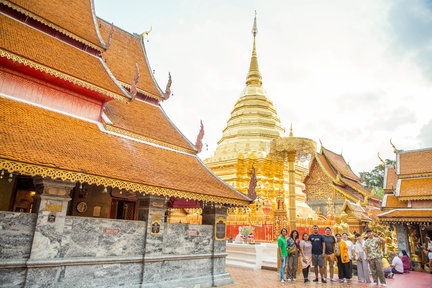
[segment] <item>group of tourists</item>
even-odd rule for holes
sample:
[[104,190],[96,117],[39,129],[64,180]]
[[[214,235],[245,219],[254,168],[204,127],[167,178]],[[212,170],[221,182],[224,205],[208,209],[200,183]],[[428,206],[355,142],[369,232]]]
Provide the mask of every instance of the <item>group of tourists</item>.
[[[333,235],[331,227],[325,227],[325,235],[319,234],[318,225],[314,225],[312,234],[305,233],[300,237],[298,230],[292,230],[289,237],[287,239],[288,231],[284,227],[281,231],[281,235],[278,240],[278,255],[280,262],[280,279],[282,283],[286,281],[295,281],[299,256],[302,267],[302,271],[305,283],[309,282],[308,276],[311,265],[313,266],[315,275],[313,282],[318,282],[320,278],[322,283],[327,283],[328,280],[334,282],[340,281],[345,283],[352,279],[353,259],[357,264],[357,273],[359,281],[365,283],[371,283],[370,276],[371,274],[375,285],[380,282],[382,287],[386,287],[386,282],[385,278],[392,278],[394,274],[408,273],[410,268],[410,260],[405,250],[402,251],[402,257],[400,257],[393,252],[390,255],[391,265],[383,255],[382,244],[385,243],[385,239],[380,237],[375,233],[368,229],[366,232],[366,240],[359,234],[355,233],[355,244],[349,239],[347,233]],[[338,281],[334,276],[334,269],[335,261],[338,269]],[[328,265],[329,271],[326,270]],[[329,277],[327,281],[327,274]]]

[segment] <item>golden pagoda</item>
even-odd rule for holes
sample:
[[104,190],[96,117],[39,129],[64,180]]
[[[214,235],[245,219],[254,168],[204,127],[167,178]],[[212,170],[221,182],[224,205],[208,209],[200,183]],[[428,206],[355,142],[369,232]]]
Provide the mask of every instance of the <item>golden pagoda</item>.
[[[271,141],[284,135],[285,133],[272,102],[267,98],[267,94],[262,85],[262,79],[259,69],[255,41],[258,30],[255,17],[252,30],[253,40],[253,46],[250,66],[246,81],[246,86],[241,93],[240,97],[236,103],[213,156],[203,162],[219,177],[242,193],[247,193],[253,165],[256,169],[257,185],[256,189],[257,199],[248,210],[232,208],[229,212],[228,221],[244,224],[259,225],[273,220],[274,211],[278,208],[276,198],[282,194],[285,202],[285,207],[288,207],[288,195],[289,175],[287,163],[269,156]],[[304,217],[310,216],[316,219],[316,214],[305,202],[304,186],[303,181],[308,171],[307,163],[295,162],[295,182],[297,215]]]

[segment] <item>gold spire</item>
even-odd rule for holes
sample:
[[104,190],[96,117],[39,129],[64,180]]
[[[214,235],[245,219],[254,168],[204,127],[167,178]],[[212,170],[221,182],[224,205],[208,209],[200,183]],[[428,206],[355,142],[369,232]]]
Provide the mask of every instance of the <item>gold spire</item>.
[[291,136],[292,138],[293,134],[292,127],[292,123],[291,123],[289,136]]
[[254,22],[252,30],[253,38],[254,36],[253,43],[253,48],[249,71],[247,77],[246,85],[249,86],[261,87],[262,86],[261,75],[259,71],[258,64],[256,49],[255,40],[256,35],[258,32],[256,21],[256,12],[255,10],[255,15]]

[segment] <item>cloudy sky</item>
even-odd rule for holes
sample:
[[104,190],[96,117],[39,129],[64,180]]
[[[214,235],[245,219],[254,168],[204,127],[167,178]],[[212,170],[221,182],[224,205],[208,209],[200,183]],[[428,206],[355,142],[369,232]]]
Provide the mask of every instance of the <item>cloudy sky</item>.
[[244,86],[249,66],[252,46],[251,28],[255,9],[258,23],[257,47],[258,59],[264,86],[286,130],[292,122],[295,136],[308,137],[317,141],[321,139],[325,147],[338,153],[342,152],[355,172],[368,171],[378,164],[377,152],[384,158],[395,159],[389,142],[390,137],[398,149],[410,150],[432,146],[432,1],[399,0],[315,1],[304,0],[288,1],[185,0],[181,1],[95,0],[96,14],[101,17],[130,32],[141,33],[152,27],[146,47],[151,67],[161,88],[165,89],[169,70],[173,78],[173,96],[161,105],[173,121],[191,142],[195,142],[201,118],[205,126],[204,142],[208,144],[208,150],[199,154],[203,160],[213,153],[232,110]]

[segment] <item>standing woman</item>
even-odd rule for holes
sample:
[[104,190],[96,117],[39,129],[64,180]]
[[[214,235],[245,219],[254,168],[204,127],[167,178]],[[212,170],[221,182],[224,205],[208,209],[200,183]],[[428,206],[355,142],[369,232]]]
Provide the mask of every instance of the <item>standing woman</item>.
[[303,238],[300,242],[300,249],[301,257],[302,271],[304,278],[304,283],[310,282],[308,279],[309,268],[312,261],[312,245],[311,241],[308,241],[309,237],[308,233],[304,233],[302,238]]
[[285,266],[286,266],[288,256],[287,247],[287,242],[286,237],[288,233],[286,228],[281,229],[281,235],[278,239],[278,256],[280,260],[280,277],[281,283],[284,283]]
[[335,245],[336,256],[337,260],[338,272],[339,280],[342,282],[347,283],[348,272],[349,268],[349,264],[350,260],[348,254],[348,248],[347,244],[343,241],[342,242],[342,237],[340,233],[335,234],[337,241]]
[[287,240],[288,252],[288,256],[287,277],[287,281],[295,281],[296,279],[296,273],[298,265],[299,247],[299,234],[297,230],[292,230],[289,239]]
[[360,234],[355,234],[356,240],[356,242],[354,246],[357,262],[357,269],[358,279],[360,282],[367,283],[371,283],[370,277],[370,273],[368,268],[368,264],[364,250],[363,243],[363,239],[362,239]]

